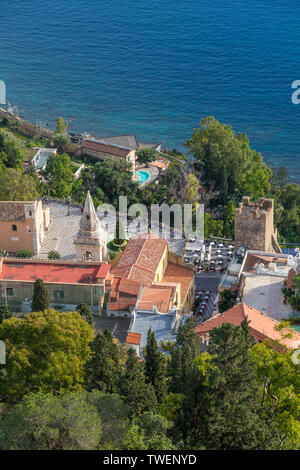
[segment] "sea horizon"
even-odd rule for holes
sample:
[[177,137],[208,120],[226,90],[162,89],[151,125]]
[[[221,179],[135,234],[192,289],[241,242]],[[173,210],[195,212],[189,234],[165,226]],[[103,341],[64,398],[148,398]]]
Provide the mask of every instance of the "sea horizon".
[[282,1],[269,2],[260,0],[227,3],[222,0],[209,5],[201,0],[145,1],[129,0],[123,6],[115,0],[100,2],[84,0],[79,7],[69,0],[59,4],[44,0],[33,2],[25,0],[16,9],[13,2],[5,7],[5,14],[0,17],[0,79],[5,81],[7,88],[7,101],[18,108],[20,117],[54,130],[56,117],[60,116],[69,122],[69,131],[88,132],[97,138],[134,133],[140,141],[160,142],[164,148],[186,151],[184,144],[204,116],[213,116],[221,122],[231,125],[236,132],[243,132],[248,135],[251,147],[263,155],[265,162],[272,161],[276,167],[285,165],[293,182],[300,183],[300,136],[297,123],[300,116],[300,106],[292,103],[292,82],[300,78],[299,48],[300,40],[300,27],[297,20],[300,15],[300,4],[287,5]]

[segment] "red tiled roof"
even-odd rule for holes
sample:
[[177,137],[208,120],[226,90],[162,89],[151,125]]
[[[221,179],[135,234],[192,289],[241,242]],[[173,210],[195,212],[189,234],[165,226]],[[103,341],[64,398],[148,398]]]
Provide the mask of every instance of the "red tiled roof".
[[153,282],[155,273],[163,254],[168,244],[167,240],[157,237],[153,234],[149,234],[143,238],[131,238],[128,243],[119,261],[117,266],[113,268],[112,272],[117,276],[124,277],[135,280],[144,286],[150,286]]
[[152,306],[156,306],[159,312],[163,313],[167,313],[169,311],[172,297],[173,289],[169,287],[164,288],[153,286],[149,287],[144,287],[141,298],[138,303],[137,308],[143,310],[152,310]]
[[97,273],[96,277],[100,279],[106,279],[111,267],[111,265],[106,263],[103,263]]
[[113,311],[117,311],[119,310],[123,311],[128,310],[130,306],[135,306],[140,287],[139,283],[135,282],[135,281],[117,277],[115,277],[112,283],[112,287],[110,295],[109,305],[109,309]]
[[162,281],[162,283],[181,283],[181,302],[183,303],[194,275],[193,270],[185,267],[174,264],[169,262],[165,271]]
[[125,158],[131,152],[131,148],[120,147],[116,145],[112,145],[107,143],[94,141],[84,140],[82,146],[83,153],[85,149],[89,150],[93,150],[93,151],[121,157]]
[[126,339],[126,343],[129,344],[139,345],[140,341],[142,335],[137,333],[135,333],[129,332]]
[[99,271],[99,264],[95,265],[83,265],[71,263],[70,264],[42,263],[31,263],[30,261],[14,262],[5,262],[4,259],[0,276],[0,280],[29,281],[33,282],[37,279],[41,279],[45,282],[61,283],[65,284],[72,283],[97,283],[97,275]]
[[288,347],[293,348],[299,347],[300,343],[300,336],[297,332],[293,332],[293,338],[288,338],[282,339],[280,333],[276,331],[274,327],[280,323],[257,310],[248,306],[244,303],[240,303],[223,313],[215,316],[198,326],[195,330],[198,336],[203,336],[215,327],[220,327],[224,323],[230,323],[238,327],[246,317],[250,323],[249,324],[252,335],[258,340],[270,339],[272,341],[278,341]]

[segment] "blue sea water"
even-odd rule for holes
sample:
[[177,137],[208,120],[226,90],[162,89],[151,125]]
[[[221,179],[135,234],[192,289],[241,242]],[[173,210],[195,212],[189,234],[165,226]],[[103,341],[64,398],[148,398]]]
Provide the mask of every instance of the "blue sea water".
[[300,3],[292,0],[209,0],[76,0],[0,0],[0,78],[7,83],[7,99],[12,104],[17,105],[23,117],[53,127],[55,118],[59,115],[70,121],[69,128],[76,131],[88,131],[97,136],[135,133],[141,140],[162,142],[164,146],[183,149],[183,145],[203,116],[214,115],[218,120],[231,124],[236,131],[246,132],[250,138],[251,146],[278,165],[285,164],[296,182],[300,183],[300,105],[293,105],[291,99],[291,83],[300,78]]

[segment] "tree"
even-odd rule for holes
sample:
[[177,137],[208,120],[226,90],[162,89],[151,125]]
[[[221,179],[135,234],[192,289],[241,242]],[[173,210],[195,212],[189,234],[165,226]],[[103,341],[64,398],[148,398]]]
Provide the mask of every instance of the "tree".
[[300,399],[300,370],[298,365],[293,362],[292,357],[293,351],[285,351],[284,353],[275,348],[273,344],[266,341],[263,343],[259,343],[254,346],[251,352],[255,362],[258,379],[262,386],[262,403],[277,423],[280,431],[280,436],[278,449],[299,449],[300,443],[300,419],[299,415]]
[[69,137],[64,133],[55,133],[53,136],[53,143],[58,149],[59,153],[63,153],[67,148],[70,141]]
[[220,313],[222,313],[233,307],[235,304],[236,298],[238,293],[236,290],[232,291],[231,289],[225,289],[225,290],[221,292],[220,300],[218,302],[218,308]]
[[247,321],[245,319],[239,328],[225,322],[222,327],[213,329],[210,334],[209,352],[212,356],[209,380],[209,396],[211,397],[206,420],[205,445],[207,449],[233,450],[238,449],[273,449],[278,445],[278,435],[273,422],[266,413],[261,404],[260,389],[256,374],[255,365],[251,355],[250,350],[254,343]]
[[98,333],[91,345],[92,354],[85,366],[85,378],[87,390],[99,390],[108,393],[116,393],[120,370],[120,363],[118,347],[110,331],[107,328],[104,333],[98,332]]
[[131,423],[125,433],[122,445],[122,450],[175,450],[176,448],[173,444],[171,439],[168,437],[168,433],[171,427],[172,423],[160,415],[149,413],[145,413]]
[[[104,202],[112,204],[117,207],[119,203],[119,196],[122,195],[127,196],[129,205],[140,202],[140,192],[138,183],[132,179],[132,172],[126,163],[119,159],[108,158],[95,164],[91,170],[84,171],[82,174],[82,184],[80,188],[80,192],[77,197],[85,193],[89,189],[93,197],[95,196]],[[99,196],[99,188],[101,191],[101,196]]]
[[123,397],[125,403],[131,408],[131,416],[135,417],[138,416],[144,412],[148,411],[157,412],[157,402],[155,393],[152,384],[146,384],[143,368],[135,352],[132,348],[128,350],[124,373],[120,379],[120,393]]
[[56,127],[55,134],[66,134],[67,132],[67,125],[63,119],[64,118],[58,117],[56,119]]
[[80,390],[84,381],[84,365],[92,352],[89,345],[93,338],[93,331],[86,321],[81,319],[80,314],[75,312],[59,313],[52,310],[28,314],[23,318],[13,317],[4,321],[0,326],[0,340],[4,341],[6,346],[6,366],[0,366],[0,397],[4,402],[15,403],[30,392],[57,393]]
[[184,384],[182,382],[182,364],[183,360],[182,355],[182,348],[177,346],[172,352],[170,358],[168,362],[168,373],[169,379],[168,388],[170,393],[177,394],[183,393],[182,392]]
[[48,254],[48,259],[51,260],[60,260],[61,256],[60,253],[55,250],[51,250]]
[[146,164],[147,167],[150,165],[148,164],[156,160],[156,157],[157,153],[155,149],[151,148],[144,148],[139,150],[138,150],[136,156],[137,154],[137,159],[139,163]]
[[191,317],[187,318],[183,325],[180,325],[177,332],[176,341],[176,346],[180,346],[182,347],[186,345],[190,346],[192,353],[194,359],[200,352],[200,346],[198,337],[195,332],[196,324],[194,319]]
[[222,220],[218,220],[211,217],[211,215],[207,212],[205,212],[204,217],[204,234],[205,238],[209,238],[210,236],[221,237],[223,236],[223,232],[224,224]]
[[6,167],[13,168],[22,168],[23,158],[21,148],[20,150],[18,141],[14,135],[10,132],[0,129],[0,160]]
[[69,156],[65,153],[61,154],[63,155],[55,154],[50,156],[47,162],[47,166],[43,173],[47,181],[49,190],[51,195],[61,199],[67,197],[71,193],[73,181],[73,173],[71,167],[71,161]]
[[2,176],[0,174],[0,200],[19,201],[32,201],[38,199],[39,195],[37,188],[37,179],[29,174],[24,174],[23,170],[19,169],[11,168],[7,168]]
[[52,137],[54,145],[58,148],[59,152],[60,153],[66,150],[67,147],[70,142],[70,140],[67,134],[67,125],[63,119],[64,118],[58,117],[57,116],[56,123],[56,128],[55,132]]
[[37,279],[34,284],[34,289],[32,303],[32,312],[37,312],[44,311],[49,308],[50,304],[50,299],[48,290],[45,284],[44,283],[41,279]]
[[146,382],[152,385],[154,389],[158,403],[162,403],[165,399],[167,390],[166,386],[165,371],[165,359],[162,353],[158,349],[157,342],[154,333],[150,328],[148,332],[147,338],[147,342],[145,350],[145,372]]
[[8,308],[5,304],[1,304],[0,307],[0,324],[5,320],[12,317],[12,314]]
[[9,412],[0,423],[0,448],[10,450],[90,450],[98,448],[102,432],[101,420],[97,408],[91,404],[87,392],[80,392],[66,393],[59,396],[53,396],[49,394],[32,394],[26,397]]
[[120,395],[113,393],[113,394],[101,392],[97,390],[92,391],[88,395],[90,403],[96,406],[100,416],[103,430],[100,445],[100,449],[108,449],[117,450],[121,448],[122,441],[128,425],[128,418],[130,413],[130,409],[124,402]]
[[200,173],[206,185],[219,191],[219,201],[224,204],[231,198],[240,199],[243,193],[254,199],[265,196],[270,189],[270,185],[271,171],[263,162],[262,156],[257,152],[250,149],[248,137],[244,134],[236,134],[231,126],[219,122],[213,117],[206,117],[201,120],[199,128],[194,129],[192,138],[187,140],[186,145],[196,160],[195,167]]
[[255,364],[251,355],[251,349],[254,343],[247,321],[245,319],[239,327],[226,323],[210,332],[209,355],[202,359],[202,354],[195,360],[195,366],[191,369],[185,392],[186,397],[177,417],[176,425],[184,440],[186,447],[198,449],[236,450],[251,449],[272,449],[278,447],[279,435],[276,423],[262,404],[260,383],[257,379]]
[[120,217],[118,217],[116,222],[116,226],[114,242],[117,245],[122,245],[126,239],[125,232],[124,228],[123,223]]
[[77,310],[80,314],[82,319],[86,321],[92,326],[93,326],[94,322],[94,317],[90,309],[86,303],[80,303],[76,308],[76,312]]

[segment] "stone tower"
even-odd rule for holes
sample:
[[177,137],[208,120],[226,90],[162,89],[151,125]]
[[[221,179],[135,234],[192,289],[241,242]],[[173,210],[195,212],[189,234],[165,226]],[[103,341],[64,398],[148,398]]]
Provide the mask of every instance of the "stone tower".
[[282,252],[277,242],[277,234],[274,228],[274,199],[261,199],[256,203],[251,203],[249,197],[244,196],[241,202],[235,212],[235,242],[236,248],[243,247],[250,250],[269,252]]
[[82,217],[80,222],[79,231],[74,241],[76,253],[76,258],[81,261],[104,261],[106,258],[106,241],[107,235],[106,231],[102,228],[95,210],[95,209],[89,190],[86,199]]

